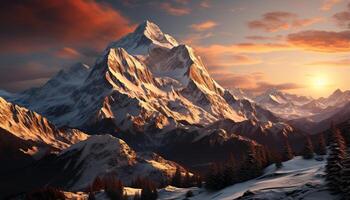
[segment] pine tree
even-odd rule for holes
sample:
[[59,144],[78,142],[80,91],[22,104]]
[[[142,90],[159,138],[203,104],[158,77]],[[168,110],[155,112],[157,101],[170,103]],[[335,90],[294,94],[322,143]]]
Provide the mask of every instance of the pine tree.
[[206,181],[205,187],[210,190],[218,190],[223,188],[224,186],[224,182],[223,173],[222,167],[218,164],[213,164],[210,169],[206,177]]
[[312,143],[310,137],[306,137],[306,139],[304,149],[302,153],[303,158],[306,159],[312,159],[314,156],[314,152]]
[[284,161],[291,160],[294,156],[292,149],[287,138],[285,140],[284,152],[283,150],[282,161]]
[[187,171],[185,176],[183,180],[182,186],[186,188],[189,187],[193,186],[192,185],[192,178],[189,172]]
[[341,173],[341,190],[343,194],[343,199],[348,200],[350,199],[350,151],[347,151],[346,157],[345,158],[343,162],[343,167]]
[[332,132],[330,135],[330,151],[329,155],[327,159],[326,170],[326,176],[327,184],[330,190],[331,190],[335,193],[339,192],[341,190],[340,185],[341,187],[341,178],[342,162],[344,161],[345,155],[345,143],[343,138],[339,130],[332,126]]
[[259,159],[256,154],[256,147],[252,144],[251,144],[249,149],[248,154],[239,172],[241,177],[239,178],[241,179],[240,181],[248,180],[255,177],[259,176],[262,172],[260,163]]
[[319,138],[318,139],[318,145],[316,149],[316,153],[319,155],[326,155],[327,153],[327,149],[325,140],[323,134],[320,134]]
[[235,164],[235,159],[233,155],[231,154],[226,164],[225,165],[223,173],[224,185],[227,186],[231,185],[236,182],[237,179],[236,174],[237,169],[236,168]]
[[176,187],[182,187],[182,182],[183,182],[180,168],[178,167],[177,166],[175,174],[173,176],[171,181],[171,185],[175,186]]
[[158,197],[158,193],[156,188],[154,184],[151,183],[153,182],[147,182],[141,189],[141,200],[156,200]]

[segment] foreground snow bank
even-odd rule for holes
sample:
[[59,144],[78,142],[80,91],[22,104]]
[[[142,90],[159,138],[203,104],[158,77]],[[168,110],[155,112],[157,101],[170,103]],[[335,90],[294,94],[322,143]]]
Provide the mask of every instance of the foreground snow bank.
[[302,157],[296,157],[293,159],[283,163],[283,167],[277,170],[273,164],[265,169],[265,173],[261,177],[231,186],[216,192],[208,192],[203,189],[193,188],[187,189],[175,188],[169,189],[166,188],[159,191],[159,199],[184,199],[187,191],[192,190],[195,196],[189,199],[198,200],[208,199],[217,200],[248,199],[297,199],[306,199],[311,200],[316,199],[320,200],[325,199],[329,200],[332,199],[336,199],[336,197],[330,195],[325,187],[324,174],[325,161],[307,160],[302,159]]

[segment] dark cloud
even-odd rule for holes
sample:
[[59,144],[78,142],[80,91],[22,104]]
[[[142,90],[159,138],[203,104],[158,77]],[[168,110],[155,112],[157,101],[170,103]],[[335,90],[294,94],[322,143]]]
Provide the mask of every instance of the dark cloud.
[[335,20],[338,25],[339,26],[345,28],[349,28],[350,30],[350,2],[347,7],[347,10],[345,11],[339,12],[333,15],[333,19]]
[[339,32],[331,31],[325,31],[311,30],[309,31],[304,31],[296,33],[290,34],[287,37],[287,41],[291,44],[295,46],[306,50],[324,52],[332,53],[343,52],[350,52],[350,31],[343,31]]
[[255,20],[248,22],[248,27],[252,29],[257,29],[262,30],[268,32],[274,32],[283,30],[287,30],[293,28],[298,28],[308,26],[317,22],[320,21],[320,18],[316,18],[300,19],[295,13],[277,11],[275,12],[269,12],[264,14],[261,19]]
[[99,47],[103,46],[109,41],[117,38],[131,31],[133,27],[128,20],[120,12],[100,3],[93,1],[76,0],[72,1],[68,0],[62,0],[58,1],[52,0],[47,0],[43,1],[39,0],[26,1],[10,0],[1,1],[0,12],[0,24],[1,28],[0,37],[0,51],[15,51],[19,52],[28,51],[50,47],[54,45],[93,47],[97,46]]

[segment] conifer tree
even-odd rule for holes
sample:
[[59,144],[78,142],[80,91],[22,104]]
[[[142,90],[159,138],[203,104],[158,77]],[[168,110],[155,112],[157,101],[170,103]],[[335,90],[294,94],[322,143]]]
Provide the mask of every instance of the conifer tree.
[[341,173],[341,192],[344,194],[341,196],[345,197],[343,199],[347,200],[350,199],[350,151],[347,151],[346,156],[343,162],[343,167]]
[[282,161],[284,161],[291,160],[294,156],[292,149],[287,138],[285,140],[285,144],[282,157]]
[[182,187],[186,187],[185,188],[193,186],[192,185],[192,179],[189,172],[187,171],[185,176],[183,180]]
[[224,186],[223,176],[222,172],[222,168],[221,166],[217,164],[213,164],[210,169],[209,172],[206,177],[205,182],[206,182],[205,187],[210,190],[215,190],[222,189]]
[[343,167],[342,165],[345,157],[345,143],[343,138],[339,130],[332,126],[332,132],[330,135],[330,151],[329,155],[327,159],[326,170],[326,178],[329,189],[335,193],[341,191],[341,171]]
[[231,154],[226,164],[225,165],[223,173],[224,185],[227,186],[231,185],[237,180],[236,173],[237,169],[235,165],[235,159],[233,155]]
[[242,181],[247,180],[251,178],[259,176],[261,173],[262,172],[260,164],[261,163],[257,157],[256,152],[255,146],[252,144],[251,144],[249,149],[248,154],[242,166],[240,171],[241,179]]
[[323,134],[320,134],[319,138],[318,139],[318,145],[316,149],[316,153],[319,155],[326,155],[327,153],[327,149],[325,140]]
[[141,200],[156,200],[158,198],[158,194],[157,190],[155,186],[152,182],[148,181],[149,182],[145,183],[141,189]]
[[180,168],[178,167],[177,167],[174,175],[173,176],[171,181],[171,185],[175,186],[176,187],[182,187],[182,182],[183,182]]
[[310,137],[306,137],[306,140],[304,145],[304,149],[302,153],[303,158],[306,159],[312,159],[314,156],[314,152],[312,143]]

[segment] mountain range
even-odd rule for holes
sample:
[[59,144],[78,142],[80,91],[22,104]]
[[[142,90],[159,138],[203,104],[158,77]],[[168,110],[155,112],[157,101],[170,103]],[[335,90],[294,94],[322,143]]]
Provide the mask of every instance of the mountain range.
[[[135,31],[116,41],[110,43],[96,60],[94,65],[79,63],[57,73],[42,86],[13,94],[4,91],[0,91],[0,150],[0,160],[12,164],[2,167],[1,173],[3,178],[0,184],[9,194],[18,192],[24,188],[28,190],[35,186],[50,185],[56,186],[69,190],[81,190],[90,185],[96,177],[115,172],[127,185],[134,178],[142,175],[160,182],[172,176],[178,167],[184,173],[188,171],[200,171],[214,162],[227,159],[227,154],[232,154],[241,159],[252,145],[262,151],[267,145],[279,152],[287,139],[294,145],[308,134],[318,133],[327,129],[331,121],[342,123],[350,118],[349,102],[350,92],[337,90],[330,97],[316,99],[286,93],[273,89],[257,96],[247,95],[240,89],[225,89],[211,77],[209,71],[194,49],[178,42],[171,36],[162,32],[154,22],[146,21],[137,27]],[[21,177],[23,182],[17,187],[12,187]],[[37,183],[30,182],[34,176]],[[19,173],[18,166],[22,167]]]

